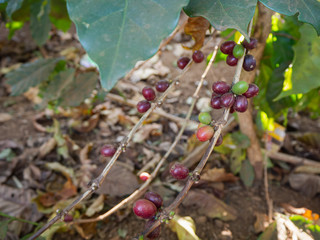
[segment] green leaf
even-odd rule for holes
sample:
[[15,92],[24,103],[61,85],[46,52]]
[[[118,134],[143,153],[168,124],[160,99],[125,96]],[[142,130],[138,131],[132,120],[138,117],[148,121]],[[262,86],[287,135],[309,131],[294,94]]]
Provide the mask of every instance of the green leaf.
[[55,67],[57,62],[61,60],[61,58],[55,58],[51,59],[40,59],[35,61],[35,62],[23,64],[21,67],[7,74],[6,76],[8,80],[7,82],[11,87],[11,95],[16,96],[25,92],[31,87],[35,86],[48,79],[49,76]]
[[30,27],[31,35],[38,45],[43,45],[49,37],[49,33],[51,28],[51,23],[49,18],[50,8],[50,0],[38,0],[36,1],[30,5]]
[[258,240],[274,240],[278,239],[277,234],[278,236],[277,229],[277,224],[278,223],[274,222],[270,224],[266,229],[258,238]]
[[231,135],[234,142],[236,144],[238,148],[245,149],[249,147],[250,145],[250,140],[248,136],[238,131],[233,133],[231,134],[233,135]]
[[243,182],[245,186],[250,187],[252,186],[254,179],[255,176],[254,169],[249,160],[244,160],[242,163],[241,169],[240,172],[240,178]]
[[73,82],[66,87],[65,91],[63,91],[62,95],[62,99],[60,104],[63,106],[78,106],[85,98],[89,97],[92,91],[96,86],[98,79],[98,78],[97,74],[93,72],[88,72],[90,73],[85,73],[80,75],[75,78]]
[[100,71],[102,87],[109,91],[114,86],[118,79],[124,76],[135,64],[139,60],[144,60],[151,57],[156,53],[161,41],[171,33],[177,25],[181,8],[187,4],[189,0],[142,0],[138,1],[120,0],[89,0],[85,1],[73,0],[68,0],[67,5],[70,16],[72,20],[76,25],[80,41],[92,60],[97,63]]
[[283,92],[275,99],[277,100],[284,97],[291,95],[291,94],[306,93],[320,86],[320,79],[319,81],[320,69],[319,67],[320,63],[320,38],[316,34],[313,28],[309,24],[305,24],[300,28],[301,36],[300,41],[294,47],[294,51],[295,53],[292,70],[292,79],[291,77],[292,87],[288,90]]
[[184,12],[191,17],[201,16],[205,18],[217,29],[221,31],[228,28],[232,28],[236,29],[240,32],[248,39],[247,28],[250,21],[254,15],[257,3],[257,0],[190,0],[189,5],[184,8]]
[[3,149],[0,153],[0,159],[7,159],[5,160],[10,161],[17,155],[11,150],[13,149],[7,148],[5,149]]
[[64,0],[51,0],[51,6],[50,17],[50,21],[59,29],[65,32],[66,32],[70,29],[71,25],[71,20],[70,20],[66,5],[66,1]]
[[13,13],[21,8],[23,1],[24,0],[10,0],[7,5],[6,12],[9,18],[11,18],[11,17]]
[[5,221],[1,221],[0,224],[0,239],[6,239],[6,237],[8,229],[8,224],[12,221],[10,220],[3,220]]
[[296,14],[297,13],[299,14],[298,19],[303,22],[309,23],[314,26],[319,36],[320,34],[320,2],[316,0],[280,0],[282,1],[276,0],[260,0],[263,4],[274,11],[278,12],[282,14],[291,16]]

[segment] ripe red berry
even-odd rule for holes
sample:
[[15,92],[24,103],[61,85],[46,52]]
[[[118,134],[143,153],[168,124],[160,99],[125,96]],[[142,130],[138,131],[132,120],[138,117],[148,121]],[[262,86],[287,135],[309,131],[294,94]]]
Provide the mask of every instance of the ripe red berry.
[[204,59],[204,54],[201,52],[203,51],[197,50],[193,53],[192,58],[195,63],[201,63]]
[[236,66],[238,62],[238,59],[231,54],[227,56],[226,63],[230,66]]
[[210,126],[207,125],[202,127],[197,130],[197,135],[196,135],[199,141],[203,142],[207,141],[211,139],[214,133],[214,129]]
[[177,163],[175,163],[170,169],[170,174],[171,174],[173,178],[178,179],[184,179],[188,177],[189,173],[189,172],[188,168],[187,168],[181,164]]
[[222,107],[220,101],[220,96],[212,96],[211,100],[211,104],[210,102],[212,108],[215,109],[221,109]]
[[111,157],[115,154],[116,150],[116,148],[114,146],[110,145],[106,145],[102,147],[100,151],[101,155],[105,157]]
[[157,82],[155,86],[156,90],[159,92],[165,92],[169,86],[171,84],[167,81],[165,80],[161,80]]
[[250,38],[250,43],[247,43],[249,42],[245,39],[242,43],[242,44],[246,49],[251,50],[257,47],[258,42],[257,39],[253,38]]
[[233,105],[235,101],[235,97],[234,97],[233,93],[229,93],[231,92],[223,94],[220,98],[220,102],[221,106],[228,108],[232,106]]
[[213,92],[214,92],[218,94],[224,94],[230,91],[231,87],[229,84],[223,81],[218,81],[213,83],[212,88]]
[[190,58],[186,57],[183,57],[179,58],[177,62],[177,66],[181,69],[184,69],[189,62],[190,60]]
[[237,95],[236,98],[235,102],[233,106],[234,110],[238,112],[245,112],[247,110],[248,106],[248,102],[246,97],[242,95]]
[[151,101],[153,101],[156,97],[156,95],[154,89],[150,87],[144,87],[142,91],[142,94],[146,100]]
[[146,181],[150,178],[150,174],[146,172],[142,172],[139,176],[140,180],[145,181]]
[[251,71],[255,69],[256,65],[256,61],[252,55],[248,54],[247,54],[244,59],[243,65],[243,69],[247,71]]
[[[160,225],[157,227],[150,233],[146,236],[149,239],[155,239],[159,237],[161,232],[161,225]],[[147,230],[152,227],[156,220],[154,219],[150,219],[146,222],[144,230],[146,231]]]
[[222,144],[223,140],[222,134],[221,136],[220,134],[219,138],[218,138],[215,146],[220,146]]
[[73,216],[69,214],[66,214],[64,217],[64,222],[72,222],[73,220]]
[[250,98],[256,96],[259,92],[259,87],[256,85],[252,83],[253,84],[249,84],[249,87],[248,89],[245,93],[241,94],[247,98]]
[[149,110],[151,106],[150,102],[146,101],[147,100],[143,100],[139,102],[138,101],[137,108],[138,112],[143,113]]
[[139,199],[134,203],[133,210],[136,215],[137,216],[146,219],[148,219],[156,215],[157,210],[156,206],[151,202],[149,200],[143,199]]
[[228,55],[232,53],[233,49],[236,44],[234,41],[227,41],[223,43],[220,47],[221,52],[225,54],[229,54]]
[[152,191],[148,192],[147,192],[144,197],[146,199],[150,201],[158,208],[160,208],[162,206],[163,202],[163,201],[162,197],[158,194],[154,192],[150,192]]

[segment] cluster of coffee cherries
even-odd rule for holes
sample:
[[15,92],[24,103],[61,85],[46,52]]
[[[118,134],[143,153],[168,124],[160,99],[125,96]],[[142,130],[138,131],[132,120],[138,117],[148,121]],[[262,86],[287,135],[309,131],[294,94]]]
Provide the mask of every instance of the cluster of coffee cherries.
[[[154,101],[156,97],[156,93],[154,89],[151,87],[144,87],[142,91],[142,95],[144,96],[145,100],[139,101],[137,104],[137,109],[139,113],[144,113],[150,109],[151,105],[150,101],[151,102]],[[170,84],[169,81],[165,80],[161,80],[157,82],[155,86],[156,90],[161,93],[166,91]]]
[[251,71],[255,69],[256,65],[256,61],[252,55],[246,53],[249,52],[248,51],[253,49],[256,48],[258,42],[255,38],[250,38],[250,42],[249,43],[246,39],[240,44],[236,44],[236,42],[232,41],[227,41],[223,43],[220,47],[221,52],[228,55],[226,61],[226,63],[230,66],[236,66],[238,62],[238,59],[241,58],[246,52],[245,58],[244,56],[243,69],[246,71]]
[[[202,51],[198,50],[197,50],[193,52],[192,58],[195,63],[201,63],[204,59],[204,55]],[[182,57],[177,60],[177,67],[181,69],[184,69],[190,61],[190,58],[188,57]]]
[[[133,208],[135,215],[144,219],[148,219],[148,220],[145,225],[145,230],[146,230],[152,226],[156,220],[156,215],[158,211],[161,211],[161,208],[163,204],[163,200],[161,196],[157,193],[149,191],[145,194],[143,199],[140,199],[135,202]],[[159,237],[161,229],[160,225],[159,227],[156,228],[150,233],[147,236],[148,239],[154,239]]]
[[[213,126],[210,125],[212,121],[212,120],[211,116],[209,112],[201,112],[198,117],[200,123],[199,123],[196,135],[198,140],[202,142],[208,141],[209,140],[213,137],[214,133],[214,129]],[[222,144],[223,140],[222,136],[220,135],[217,141],[215,146],[218,146]]]

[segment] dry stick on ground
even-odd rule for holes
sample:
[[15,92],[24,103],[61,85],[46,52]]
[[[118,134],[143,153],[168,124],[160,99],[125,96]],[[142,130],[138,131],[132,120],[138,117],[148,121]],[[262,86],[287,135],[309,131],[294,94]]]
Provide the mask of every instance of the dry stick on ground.
[[[193,171],[192,174],[188,179],[185,185],[181,191],[172,203],[161,212],[154,224],[147,229],[138,237],[132,239],[136,240],[140,239],[149,234],[163,222],[166,222],[167,220],[172,218],[172,212],[176,210],[176,208],[180,205],[190,189],[194,183],[200,180],[200,176],[201,172],[206,164],[207,161],[212,152],[221,133],[223,129],[227,122],[229,114],[230,108],[224,110],[224,114],[220,120],[216,122],[215,132],[205,153],[202,157],[199,163]],[[233,85],[239,81],[243,63],[244,56],[238,60],[236,71],[233,80]],[[248,35],[250,36],[252,25],[252,19],[249,26],[249,31]]]
[[[250,162],[253,166],[255,170],[255,175],[257,180],[262,180],[263,172],[263,157],[261,152],[259,140],[256,134],[254,124],[252,117],[252,107],[250,103],[247,111],[243,113],[238,115],[239,119],[239,123],[241,132],[249,137],[250,141],[250,146],[247,150],[248,157]],[[259,63],[263,55],[266,40],[269,34],[271,26],[271,19],[272,11],[263,6],[261,3],[258,3],[259,9],[259,17],[255,26],[254,37],[257,38],[259,43],[257,48],[249,52],[255,57],[257,64],[256,69],[250,72],[246,72],[243,74],[241,79],[249,83],[254,82]]]
[[219,43],[220,45],[221,40],[216,43],[215,47],[212,53],[212,57],[209,62],[204,72],[201,77],[200,81],[193,95],[192,102],[185,119],[183,124],[179,132],[174,141],[166,153],[161,159],[147,181],[128,197],[115,206],[107,212],[95,218],[87,219],[83,219],[75,221],[75,223],[86,223],[100,221],[106,218],[117,211],[124,206],[142,196],[147,189],[153,179],[155,178],[164,162],[171,153],[177,144],[181,137],[184,131],[187,126],[193,111],[194,107],[199,96],[199,92],[201,88],[209,70],[211,68],[216,56],[218,49]]
[[270,198],[269,193],[268,176],[267,171],[267,162],[268,158],[267,153],[270,151],[271,147],[271,141],[266,140],[265,146],[266,150],[266,151],[264,154],[264,178],[265,196],[268,209],[268,220],[270,224],[272,220],[273,206],[273,202]]
[[139,129],[142,124],[155,108],[162,105],[163,102],[169,93],[173,90],[174,86],[179,84],[179,79],[187,72],[191,65],[192,65],[193,61],[191,60],[181,73],[174,79],[166,91],[158,98],[156,102],[152,104],[151,108],[141,117],[139,121],[131,130],[127,137],[123,139],[116,152],[112,158],[105,167],[100,175],[95,179],[91,181],[90,186],[87,190],[76,199],[68,206],[62,210],[58,209],[56,212],[57,215],[48,222],[40,229],[27,240],[34,240],[56,222],[61,219],[63,219],[66,214],[75,206],[89,196],[99,188],[107,175],[118,158],[121,153],[125,151],[128,144],[137,130]]

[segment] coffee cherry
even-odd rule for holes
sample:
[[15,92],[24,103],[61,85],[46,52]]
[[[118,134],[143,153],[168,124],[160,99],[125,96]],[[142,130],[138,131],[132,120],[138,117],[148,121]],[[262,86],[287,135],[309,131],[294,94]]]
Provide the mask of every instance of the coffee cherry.
[[242,45],[238,45],[237,43],[233,49],[232,55],[236,58],[238,59],[242,57],[244,53],[244,47]]
[[211,115],[207,112],[201,112],[198,117],[199,121],[204,124],[210,124],[210,123],[212,120]]
[[220,96],[212,96],[211,101],[210,103],[212,108],[215,109],[221,109],[222,107],[220,101]]
[[244,93],[248,90],[249,86],[250,85],[246,82],[244,81],[240,81],[238,82],[232,86],[232,92],[238,95],[240,95]]
[[155,90],[154,92],[153,88],[149,87],[144,87],[142,91],[142,94],[146,100],[151,101],[153,101],[156,97]]
[[116,148],[114,146],[110,145],[106,145],[102,147],[100,151],[101,155],[105,157],[111,157],[115,154],[116,150]]
[[238,59],[231,54],[229,55],[228,55],[226,59],[226,63],[230,66],[236,66],[238,62]]
[[[161,225],[160,225],[157,227],[150,233],[146,236],[149,239],[155,239],[159,237],[161,232]],[[150,219],[146,222],[144,230],[146,231],[147,230],[153,226],[153,224],[157,221],[153,218],[151,219]]]
[[249,84],[249,87],[248,89],[245,93],[241,94],[247,98],[250,98],[256,96],[259,92],[259,87],[256,85],[252,83],[253,84]]
[[187,168],[183,165],[179,163],[175,163],[170,169],[170,174],[171,174],[173,178],[181,180],[187,178],[189,174],[189,172],[188,168]]
[[139,199],[134,203],[133,210],[136,215],[137,216],[146,219],[148,219],[156,215],[157,210],[156,206],[151,202],[149,200],[143,199]]
[[203,51],[197,50],[193,53],[192,58],[195,63],[201,63],[204,59],[204,54],[201,52]]
[[147,192],[144,197],[146,199],[153,203],[157,208],[160,208],[162,206],[163,202],[163,201],[162,197],[158,194],[150,191],[151,192]]
[[221,106],[228,108],[232,106],[233,105],[235,101],[235,97],[234,97],[233,93],[227,93],[223,94],[220,98],[220,102]]
[[225,54],[232,54],[233,49],[236,44],[234,41],[227,41],[223,43],[220,47],[221,52]]
[[246,49],[251,50],[257,47],[258,42],[257,39],[253,38],[250,38],[250,43],[247,43],[249,42],[245,39],[242,43],[242,44]]
[[177,64],[178,68],[183,69],[184,69],[189,62],[190,60],[190,58],[186,57],[182,57],[178,59]]
[[245,56],[243,64],[243,69],[247,71],[251,71],[255,69],[256,65],[256,61],[252,55],[249,54]]
[[219,138],[218,138],[215,146],[220,146],[222,144],[223,140],[222,134],[221,136],[220,134]]
[[167,81],[165,80],[161,80],[157,82],[155,86],[156,90],[159,92],[165,92],[169,86],[171,84]]
[[214,133],[214,129],[210,126],[207,125],[202,127],[197,130],[197,134],[196,135],[199,141],[203,142],[207,141],[211,139]]
[[146,181],[150,178],[150,174],[146,172],[142,172],[139,176],[140,180],[145,181]]
[[66,214],[64,217],[63,221],[67,223],[68,222],[72,222],[73,220],[73,216],[69,214]]
[[151,106],[150,102],[149,102],[145,100],[141,100],[143,101],[139,101],[137,105],[137,108],[138,112],[143,113],[149,110]]
[[237,97],[236,95],[236,98],[235,102],[233,106],[234,110],[238,112],[245,112],[247,110],[248,106],[248,101],[246,97],[242,95],[238,95]]
[[200,122],[198,125],[197,129],[198,129],[204,126],[207,126],[207,124],[204,124]]
[[223,81],[218,81],[213,83],[212,88],[213,92],[217,93],[218,94],[223,94],[229,92],[231,87],[230,86],[229,84]]

